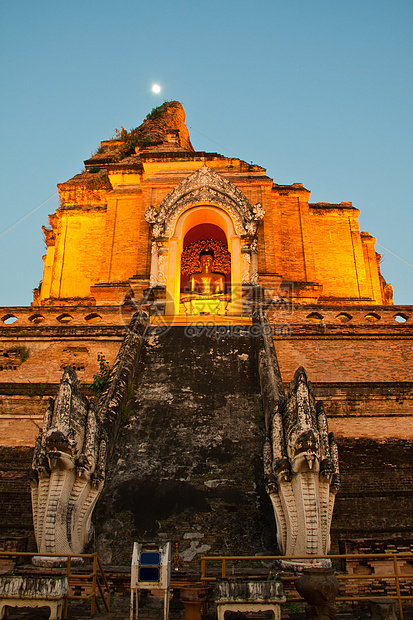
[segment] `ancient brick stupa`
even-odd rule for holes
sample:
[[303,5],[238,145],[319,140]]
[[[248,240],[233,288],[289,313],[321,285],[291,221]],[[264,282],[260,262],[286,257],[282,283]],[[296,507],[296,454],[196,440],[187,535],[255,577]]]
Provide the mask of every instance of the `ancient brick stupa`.
[[[227,270],[227,282],[234,289],[228,306],[219,308],[219,314],[234,312],[235,304],[243,298],[242,287],[260,286],[268,295],[286,297],[301,304],[378,305],[389,302],[389,288],[381,277],[373,236],[359,231],[358,222],[359,211],[350,202],[309,204],[310,193],[302,184],[280,185],[268,177],[264,168],[213,153],[195,152],[190,141],[182,105],[177,102],[170,102],[153,111],[138,128],[128,132],[122,128],[117,139],[102,142],[97,154],[85,162],[86,171],[59,185],[61,207],[50,219],[51,230],[45,230],[48,247],[43,280],[34,303],[40,306],[78,304],[95,306],[123,304],[127,295],[138,301],[147,289],[156,289],[156,297],[167,299],[165,315],[187,314],[189,310],[183,302],[186,282],[194,269],[200,271],[199,253],[206,240],[219,256],[215,271]],[[230,254],[228,265],[221,265],[223,249]]]
[[[66,530],[65,549],[82,548],[90,535],[90,518],[95,526],[95,542],[105,562],[128,563],[133,539],[146,538],[179,542],[184,562],[195,564],[202,553],[324,553],[347,540],[378,539],[412,535],[405,481],[411,475],[412,307],[393,305],[391,287],[381,274],[374,237],[358,228],[359,210],[350,203],[310,203],[310,192],[300,183],[275,183],[261,166],[192,148],[181,103],[173,101],[154,109],[139,127],[102,142],[96,154],[85,162],[85,171],[58,186],[61,204],[44,230],[47,243],[43,279],[31,307],[1,309],[2,414],[0,418],[1,456],[9,471],[1,488],[3,532],[15,535],[33,531],[27,478],[38,428],[43,426],[32,465],[36,531],[45,543],[42,514],[53,521],[53,510],[38,503],[38,481],[45,472],[51,486],[60,484],[53,468],[66,468],[70,480],[61,494],[60,526]],[[317,518],[313,521],[303,490],[306,484],[316,494]],[[79,496],[83,497],[81,524],[73,517]],[[43,422],[48,396],[54,399]]]

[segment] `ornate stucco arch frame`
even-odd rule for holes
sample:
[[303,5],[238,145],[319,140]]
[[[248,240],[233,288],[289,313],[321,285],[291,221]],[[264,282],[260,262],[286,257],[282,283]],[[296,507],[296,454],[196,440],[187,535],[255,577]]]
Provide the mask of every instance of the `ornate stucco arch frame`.
[[[177,313],[179,304],[180,292],[180,276],[181,256],[183,249],[183,243],[186,233],[199,223],[208,223],[218,225],[224,232],[228,241],[228,248],[231,254],[231,272],[232,308],[236,303],[237,293],[239,293],[241,278],[241,238],[237,231],[235,224],[231,216],[223,209],[214,204],[206,203],[195,205],[182,212],[177,219],[173,234],[169,239],[169,253],[167,279],[167,297],[174,299],[173,313]],[[166,313],[172,312],[172,307],[168,307]]]
[[166,314],[177,314],[179,310],[180,262],[184,236],[192,226],[209,220],[222,228],[226,234],[232,258],[232,269],[231,276],[232,290],[241,289],[241,283],[251,280],[251,252],[255,252],[255,238],[257,227],[266,212],[258,202],[253,208],[241,190],[220,175],[205,165],[177,185],[165,196],[158,209],[153,205],[145,212],[145,217],[151,227],[153,236],[151,270],[151,286],[165,286],[167,291]]

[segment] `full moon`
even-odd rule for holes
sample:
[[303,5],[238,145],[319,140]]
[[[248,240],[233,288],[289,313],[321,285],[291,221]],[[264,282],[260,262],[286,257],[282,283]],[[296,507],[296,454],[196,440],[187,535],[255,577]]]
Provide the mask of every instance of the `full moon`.
[[161,88],[159,84],[153,84],[152,87],[152,92],[156,94],[159,94],[161,92]]

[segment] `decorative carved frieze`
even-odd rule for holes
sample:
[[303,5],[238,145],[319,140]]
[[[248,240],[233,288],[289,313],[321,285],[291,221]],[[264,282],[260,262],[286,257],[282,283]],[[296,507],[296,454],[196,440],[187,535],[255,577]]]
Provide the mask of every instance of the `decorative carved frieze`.
[[250,254],[246,253],[241,253],[241,265],[242,283],[245,284],[249,284],[251,279],[250,267],[251,263],[251,259]]
[[158,263],[158,278],[157,285],[160,286],[166,286],[167,282],[167,273],[168,259],[168,255],[166,254],[159,254]]
[[211,204],[221,207],[231,215],[238,235],[254,235],[260,221],[265,216],[265,209],[258,203],[252,207],[247,198],[237,187],[205,165],[199,169],[176,186],[165,196],[158,210],[152,205],[145,213],[145,218],[152,228],[152,233],[155,238],[164,235],[171,237],[178,218],[190,205],[204,203]]

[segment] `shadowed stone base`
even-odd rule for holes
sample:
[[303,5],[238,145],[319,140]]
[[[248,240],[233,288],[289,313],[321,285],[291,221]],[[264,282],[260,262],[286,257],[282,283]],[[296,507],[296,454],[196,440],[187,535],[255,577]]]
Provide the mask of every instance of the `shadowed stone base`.
[[397,620],[396,610],[397,604],[397,600],[389,598],[373,598],[369,600],[369,605],[371,613],[371,620]]
[[274,620],[280,620],[281,616],[281,604],[286,602],[286,598],[283,589],[282,583],[278,581],[225,581],[217,582],[215,589],[215,600],[217,608],[218,620],[224,620],[226,612],[260,613],[268,611],[272,612],[274,616]]
[[46,606],[50,608],[49,620],[61,620],[65,599],[69,590],[67,576],[63,575],[48,577],[16,575],[5,575],[0,577],[0,620],[4,618],[6,614],[7,607],[33,607],[37,608]]
[[337,611],[335,603],[335,599],[339,590],[339,583],[334,574],[334,570],[312,568],[304,571],[303,576],[295,582],[295,586],[299,594],[304,598],[307,603],[305,610],[308,620],[334,620]]

